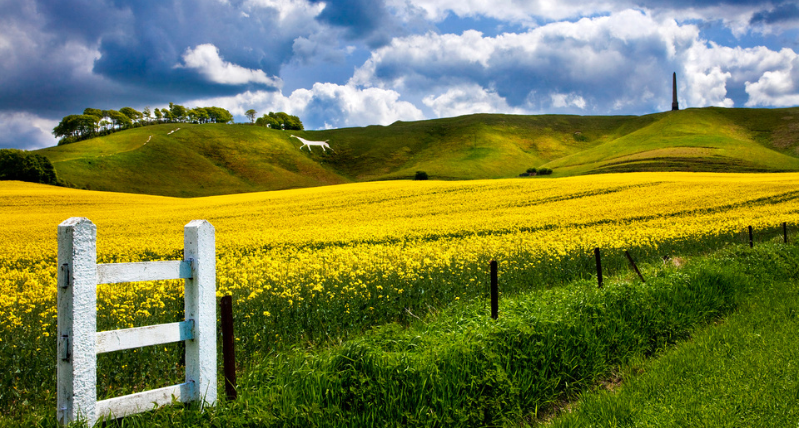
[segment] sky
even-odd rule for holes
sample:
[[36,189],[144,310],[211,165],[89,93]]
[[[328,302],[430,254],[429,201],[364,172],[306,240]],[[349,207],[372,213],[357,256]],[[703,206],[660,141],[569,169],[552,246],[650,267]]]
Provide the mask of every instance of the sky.
[[239,122],[245,122],[244,112],[253,108],[260,114],[280,110],[300,117],[307,129],[344,128],[481,113],[612,115],[642,115],[671,109],[672,73],[677,72],[680,107],[786,107],[799,105],[799,1],[779,0],[561,0],[136,0],[0,0],[0,148],[36,149],[57,144],[51,130],[65,115],[82,113],[83,109],[160,108],[171,102],[189,107],[216,106],[227,108]]

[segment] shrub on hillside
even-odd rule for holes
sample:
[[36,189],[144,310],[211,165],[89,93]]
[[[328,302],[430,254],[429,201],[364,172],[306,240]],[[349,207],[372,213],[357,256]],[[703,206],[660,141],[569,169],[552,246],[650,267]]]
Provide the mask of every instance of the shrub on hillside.
[[424,171],[417,171],[415,174],[414,180],[427,180],[428,178],[428,176],[426,172]]
[[539,168],[537,172],[537,175],[548,175],[552,174],[553,170],[548,168]]

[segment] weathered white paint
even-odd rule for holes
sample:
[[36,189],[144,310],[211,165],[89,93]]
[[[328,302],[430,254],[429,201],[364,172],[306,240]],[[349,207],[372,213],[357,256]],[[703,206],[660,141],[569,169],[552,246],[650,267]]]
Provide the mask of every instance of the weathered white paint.
[[[182,401],[201,400],[202,405],[214,405],[216,401],[216,310],[215,231],[211,224],[203,220],[194,220],[184,227],[184,260],[180,261],[110,264],[96,265],[96,226],[86,218],[70,218],[58,226],[58,297],[57,418],[64,425],[83,419],[92,427],[99,417],[120,417],[171,403],[173,396]],[[186,340],[186,383],[97,402],[96,397],[96,355],[105,352]],[[98,283],[110,283],[161,280],[185,279],[185,321],[176,323],[102,332],[96,332],[96,289]]]
[[321,147],[325,152],[326,150],[325,148],[329,149],[332,151],[334,150],[326,142],[330,140],[320,141],[311,141],[292,135],[290,136],[299,139],[304,144],[300,147],[300,151],[304,147],[308,147],[309,151],[311,151],[311,146],[317,146]]
[[193,339],[193,320],[179,322],[125,329],[100,332],[96,332],[96,345],[95,349],[97,354],[110,352],[127,349],[164,344]]
[[186,342],[185,366],[186,370],[186,381],[196,381],[195,398],[211,406],[215,405],[217,397],[217,384],[216,380],[217,366],[216,333],[215,232],[214,227],[205,220],[193,220],[184,227],[184,260],[192,260],[192,279],[185,279],[184,303],[186,319],[195,320],[194,339]]
[[90,425],[94,423],[96,395],[96,361],[95,350],[96,314],[96,227],[89,219],[75,217],[65,221],[58,226],[58,292],[57,296],[58,318],[57,369],[57,419],[64,425],[82,418],[87,420]]
[[114,398],[97,402],[96,407],[96,419],[110,419],[122,417],[150,410],[165,405],[171,404],[173,397],[178,401],[185,402],[189,402],[192,396],[193,382],[185,383]]
[[158,280],[185,279],[191,277],[191,263],[188,261],[179,261],[140,262],[134,263],[102,264],[97,265],[97,284],[104,284],[126,282],[151,281]]

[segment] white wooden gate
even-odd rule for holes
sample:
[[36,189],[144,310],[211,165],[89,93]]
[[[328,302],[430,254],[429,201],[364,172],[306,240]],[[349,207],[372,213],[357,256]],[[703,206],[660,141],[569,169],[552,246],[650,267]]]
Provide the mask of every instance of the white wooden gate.
[[[183,402],[198,401],[203,405],[215,405],[217,395],[215,272],[215,232],[213,226],[205,220],[193,220],[184,227],[184,260],[156,262],[96,264],[96,226],[86,218],[73,217],[58,225],[58,295],[57,419],[64,425],[80,419],[86,420],[91,428],[99,418],[120,417],[152,409],[172,402],[172,396]],[[102,332],[96,332],[96,284],[161,280],[185,279],[185,320],[181,322]],[[97,402],[96,391],[96,354],[168,343],[185,340],[185,383]]]

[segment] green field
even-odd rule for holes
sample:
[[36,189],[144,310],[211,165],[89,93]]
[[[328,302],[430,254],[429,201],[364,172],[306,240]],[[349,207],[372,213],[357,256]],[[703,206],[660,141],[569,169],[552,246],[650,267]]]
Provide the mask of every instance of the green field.
[[[247,125],[187,124],[165,124],[132,129],[77,143],[38,150],[53,162],[61,179],[75,186],[97,190],[189,197],[326,185],[358,181],[412,178],[416,171],[425,171],[433,179],[512,178],[532,167],[544,166],[555,170],[553,177],[606,172],[658,171],[768,172],[799,171],[799,108],[777,109],[741,109],[701,108],[639,116],[589,116],[549,115],[535,116],[484,114],[414,122],[397,122],[391,125],[316,131],[281,131]],[[334,151],[299,149],[301,143],[289,135],[294,134],[312,140],[328,140]]]

